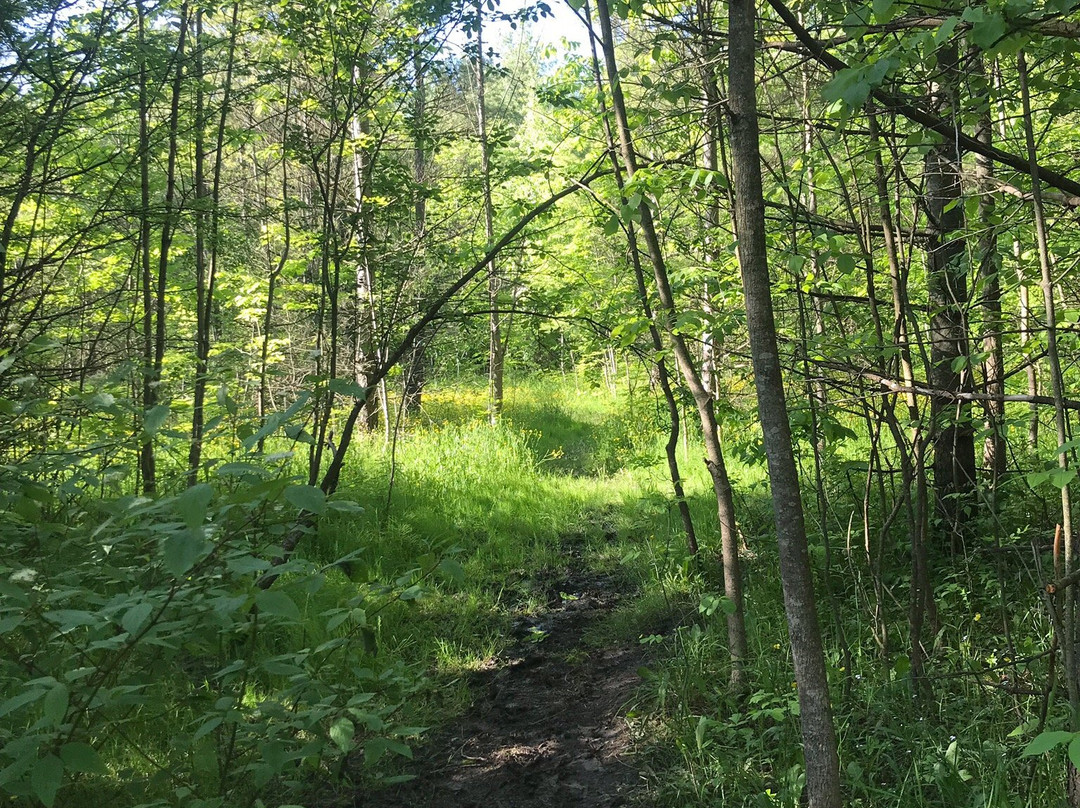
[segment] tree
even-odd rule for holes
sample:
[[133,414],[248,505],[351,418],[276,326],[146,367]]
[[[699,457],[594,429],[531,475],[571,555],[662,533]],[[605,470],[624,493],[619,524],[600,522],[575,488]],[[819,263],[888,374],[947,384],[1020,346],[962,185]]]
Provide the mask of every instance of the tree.
[[757,117],[755,53],[756,14],[752,0],[731,0],[729,7],[729,123],[737,231],[759,415],[762,424],[780,555],[780,565],[789,635],[799,690],[800,717],[806,766],[806,789],[809,808],[838,808],[842,803],[839,775],[839,762],[821,636],[816,610],[799,482],[794,458],[772,306],[766,242]]
[[614,38],[607,0],[598,0],[597,9],[601,30],[602,48],[623,166],[632,195],[623,203],[639,223],[642,237],[653,272],[654,287],[659,300],[658,315],[665,324],[670,347],[697,408],[706,450],[706,461],[717,502],[726,595],[733,607],[729,619],[729,652],[732,662],[732,684],[737,688],[742,685],[742,665],[746,655],[746,638],[737,531],[732,490],[720,441],[712,394],[705,388],[684,337],[672,327],[676,309],[665,259],[653,218],[653,208],[657,203],[647,184],[639,182],[637,157],[627,115],[615,53]]

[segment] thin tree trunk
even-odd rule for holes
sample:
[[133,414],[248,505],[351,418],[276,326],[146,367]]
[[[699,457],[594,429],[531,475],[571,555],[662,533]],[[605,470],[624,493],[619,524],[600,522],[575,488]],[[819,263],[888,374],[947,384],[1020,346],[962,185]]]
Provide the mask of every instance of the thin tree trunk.
[[812,581],[802,503],[787,413],[771,297],[766,240],[757,115],[755,53],[756,18],[753,0],[731,0],[729,7],[729,126],[735,195],[738,250],[745,296],[750,345],[776,522],[782,586],[798,690],[804,755],[806,764],[806,796],[810,808],[838,808],[842,805],[837,744],[832,717],[824,655]]
[[[375,277],[371,257],[370,242],[374,225],[372,214],[367,199],[373,178],[373,161],[369,153],[370,123],[366,110],[358,110],[351,114],[351,126],[354,143],[353,166],[353,180],[355,207],[359,225],[360,258],[355,271],[355,312],[353,353],[354,359],[354,379],[359,386],[367,388],[374,367],[380,358],[374,347],[378,323],[375,302]],[[363,423],[369,429],[375,429],[381,417],[385,429],[389,427],[389,408],[384,384],[379,383],[376,396],[369,396],[369,403],[363,414]],[[361,98],[367,78],[366,66],[354,69],[354,92]]]
[[[414,234],[418,244],[422,244],[427,226],[427,215],[426,197],[423,187],[428,170],[427,141],[425,120],[426,108],[426,88],[425,69],[421,52],[418,48],[413,55],[414,80],[413,133],[414,230]],[[428,335],[421,335],[412,350],[404,370],[402,404],[405,413],[417,412],[421,409],[423,392],[427,379],[427,357]]]
[[[289,184],[288,161],[285,145],[289,127],[291,109],[292,69],[290,64],[289,77],[285,92],[285,104],[281,133],[282,143],[281,176],[283,244],[276,263],[272,260],[269,236],[267,242],[267,263],[270,270],[267,283],[267,294],[266,309],[263,315],[262,337],[260,349],[258,414],[260,419],[266,419],[270,395],[269,386],[269,355],[277,282],[290,256],[292,234],[289,198]],[[265,438],[260,438],[257,451],[262,452],[265,444]]]
[[195,346],[196,369],[193,385],[193,407],[188,469],[188,486],[197,484],[201,456],[207,364],[206,359],[209,353],[209,325],[206,271],[206,204],[208,196],[205,178],[206,146],[205,142],[206,112],[204,60],[203,12],[201,8],[195,11],[194,32],[195,113],[194,132],[195,230],[195,246],[194,250],[196,311]]
[[[202,456],[205,415],[205,397],[208,378],[211,343],[211,322],[219,256],[220,216],[220,197],[224,157],[226,126],[230,106],[239,10],[238,2],[233,4],[230,34],[223,93],[215,140],[215,154],[212,179],[212,189],[209,197],[210,213],[209,237],[210,241],[209,268],[207,273],[204,244],[196,245],[197,294],[196,373],[194,384],[191,442],[189,453],[188,475],[189,485],[196,484]],[[202,143],[206,124],[202,85],[203,81],[202,47],[200,42],[196,69],[200,79],[197,94],[196,150],[197,192],[200,199],[206,201],[205,180],[203,176],[205,151]],[[206,213],[201,205],[197,214],[197,233],[202,235]],[[202,40],[202,11],[197,14],[197,37]]]
[[[680,416],[679,405],[672,387],[670,375],[664,353],[664,344],[649,297],[648,293],[634,226],[632,222],[626,225],[629,258],[633,269],[636,287],[642,311],[649,324],[648,329],[655,358],[654,363],[658,380],[669,415],[669,427],[665,450],[669,473],[677,506],[686,536],[689,553],[696,556],[699,548],[692,516],[686,499],[677,456],[680,427]],[[593,69],[607,146],[617,187],[620,193],[620,199],[625,199],[625,181],[617,153],[604,91],[600,65],[596,50],[594,37],[590,37]],[[590,31],[593,29],[587,0],[585,10]]]
[[896,345],[901,377],[907,390],[905,397],[907,420],[911,424],[909,436],[906,442],[894,418],[887,420],[900,453],[900,462],[904,477],[903,497],[906,503],[912,576],[909,606],[909,658],[915,691],[919,693],[924,683],[923,668],[922,635],[927,613],[933,611],[933,589],[930,582],[927,546],[929,492],[926,479],[925,438],[918,401],[914,391],[914,371],[908,332],[908,303],[882,157],[877,115],[870,113],[869,120],[875,175],[875,186],[886,257],[888,262],[893,306],[893,340]]
[[[489,313],[489,415],[492,425],[497,424],[501,416],[503,405],[504,366],[505,352],[499,303],[501,286],[497,263],[493,261],[489,268],[488,281]],[[494,241],[493,209],[491,185],[490,146],[488,137],[485,86],[485,74],[486,68],[483,47],[483,11],[481,1],[477,0],[476,6],[477,22],[476,32],[477,38],[476,76],[477,86],[477,127],[480,146],[486,247]]]
[[[1015,236],[1012,241],[1012,255],[1016,265],[1018,304],[1018,327],[1020,339],[1021,353],[1025,358],[1025,373],[1028,395],[1034,397],[1039,394],[1038,365],[1028,357],[1028,347],[1032,339],[1030,291],[1021,260],[1021,243]],[[1027,442],[1029,450],[1033,451],[1037,448],[1039,429],[1039,419],[1038,404],[1030,403],[1029,411]],[[997,112],[997,125],[999,137],[1004,141],[1007,137],[1007,113],[1003,101],[998,103]],[[995,90],[1002,99],[1002,80],[1000,64],[996,64],[994,72]]]
[[[1058,466],[1064,473],[1069,470],[1072,453],[1064,449],[1068,436],[1067,414],[1064,404],[1064,385],[1057,338],[1055,295],[1031,111],[1028,70],[1025,53],[1021,50],[1017,56],[1017,67],[1021,93],[1024,132],[1032,180],[1033,205],[1046,324],[1047,355],[1054,405],[1054,420],[1058,447],[1057,458]],[[1065,676],[1073,729],[1080,728],[1080,661],[1077,657],[1076,629],[1076,587],[1065,587],[1060,600],[1065,634],[1061,639],[1065,660]],[[1067,478],[1061,486],[1062,535],[1063,541],[1063,572],[1067,577],[1076,565],[1076,542],[1072,531],[1071,496],[1070,485]],[[1070,803],[1074,808],[1080,804],[1080,776],[1074,763],[1070,759],[1067,765],[1067,789]]]
[[[719,152],[722,102],[716,72],[717,55],[713,39],[707,34],[712,27],[713,11],[711,0],[697,0],[698,25],[701,33],[698,48],[699,72],[704,98],[701,116],[703,164],[709,172],[719,172]],[[705,203],[702,238],[704,263],[706,275],[702,290],[703,296],[702,310],[705,315],[706,327],[702,337],[701,358],[701,370],[702,384],[715,399],[719,394],[719,384],[716,351],[712,330],[713,299],[718,287],[714,272],[720,224],[720,185],[714,182],[707,185],[708,198]]]
[[[174,208],[177,182],[178,133],[185,60],[185,51],[189,20],[189,7],[186,2],[181,6],[175,70],[172,86],[171,104],[168,127],[168,148],[164,212],[160,239],[156,282],[154,286],[152,306],[154,324],[153,333],[153,361],[150,370],[150,381],[144,392],[144,406],[148,411],[158,404],[166,344],[166,306],[168,271],[171,246],[175,229],[177,212]],[[156,464],[152,461],[146,461],[143,472],[143,491],[148,494],[157,491]],[[153,436],[148,436],[144,440],[151,446],[143,452],[148,455],[153,453]]]
[[[979,232],[978,248],[979,270],[983,288],[982,301],[984,334],[982,344],[985,391],[991,398],[985,404],[986,435],[983,451],[983,463],[989,475],[991,497],[995,493],[998,480],[1005,471],[1006,458],[1004,412],[1004,358],[1001,335],[1004,328],[1001,300],[1001,261],[998,252],[998,227],[994,221],[996,213],[996,191],[993,185],[994,173],[993,161],[983,155],[975,155],[975,183],[979,201]],[[992,146],[993,132],[989,94],[990,87],[981,51],[975,50],[969,56],[972,66],[970,77],[976,83],[971,94],[981,105],[975,131],[976,139],[988,146]]]
[[[728,618],[729,652],[732,662],[732,684],[736,689],[743,685],[743,666],[746,655],[746,637],[740,563],[738,553],[738,538],[732,491],[720,443],[712,396],[703,385],[688,347],[682,336],[672,331],[670,325],[675,313],[675,306],[665,261],[657,234],[649,201],[643,195],[639,206],[641,233],[653,268],[654,282],[660,304],[658,314],[665,327],[680,370],[694,399],[701,423],[706,452],[706,464],[711,476],[718,507],[726,595],[734,607]],[[624,169],[631,183],[638,168],[614,51],[614,40],[607,0],[598,0],[597,7],[601,29],[602,47]]]
[[[137,4],[139,43],[139,125],[140,215],[139,253],[142,314],[142,344],[141,395],[143,412],[148,411],[154,396],[153,369],[154,364],[153,343],[153,280],[150,243],[151,239],[150,184],[149,101],[149,80],[145,36],[146,14],[143,2],[139,0]],[[143,436],[139,449],[139,471],[144,491],[153,492],[156,481],[156,458],[152,436]]]

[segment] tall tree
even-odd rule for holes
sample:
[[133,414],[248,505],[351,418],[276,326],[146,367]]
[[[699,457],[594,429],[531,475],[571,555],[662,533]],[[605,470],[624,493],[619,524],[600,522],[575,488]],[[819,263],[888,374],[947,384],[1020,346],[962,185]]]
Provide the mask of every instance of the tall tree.
[[[673,328],[676,306],[666,262],[653,216],[654,199],[646,186],[637,185],[631,198],[636,198],[636,204],[626,201],[639,219],[641,234],[653,272],[653,280],[659,303],[657,310],[683,378],[695,402],[705,444],[706,461],[717,503],[726,595],[733,606],[728,620],[729,652],[732,662],[732,684],[738,688],[743,682],[742,669],[747,649],[741,570],[733,493],[720,440],[713,397],[704,384],[685,338]],[[601,42],[615,122],[619,135],[620,154],[628,185],[633,183],[638,170],[638,160],[630,127],[615,52],[615,42],[608,0],[597,0],[597,10],[601,31]]]
[[[955,141],[943,139],[928,151],[925,167],[925,209],[931,235],[927,253],[927,291],[930,310],[930,359],[929,378],[932,388],[941,393],[931,398],[931,416],[934,426],[934,481],[939,510],[945,518],[954,550],[959,548],[975,485],[976,473],[974,434],[969,402],[955,397],[956,393],[971,393],[973,389],[973,369],[969,360],[970,353],[967,318],[967,266],[963,233],[964,211],[960,170],[961,154]],[[935,111],[945,120],[958,120],[959,67],[958,46],[950,41],[939,50],[937,76],[930,89]]]
[[739,258],[742,274],[759,415],[762,425],[778,539],[781,577],[789,635],[799,693],[800,718],[806,767],[806,794],[810,808],[838,808],[842,805],[837,742],[833,723],[825,661],[811,573],[799,481],[792,446],[771,295],[766,238],[756,94],[756,14],[753,0],[731,0],[729,7],[729,120]]

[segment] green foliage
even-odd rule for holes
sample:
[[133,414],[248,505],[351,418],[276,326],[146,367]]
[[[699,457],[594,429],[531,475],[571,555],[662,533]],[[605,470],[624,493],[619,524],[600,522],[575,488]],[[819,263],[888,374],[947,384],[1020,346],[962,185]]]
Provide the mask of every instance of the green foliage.
[[407,738],[417,732],[393,719],[399,704],[415,689],[415,680],[391,661],[381,662],[360,638],[372,632],[368,620],[395,599],[409,599],[409,588],[355,589],[329,609],[320,600],[327,585],[326,571],[296,557],[274,570],[281,576],[272,590],[257,586],[277,542],[295,517],[290,501],[315,508],[314,495],[280,475],[248,475],[247,481],[224,477],[221,485],[200,484],[161,498],[70,499],[63,505],[63,523],[10,525],[5,538],[6,562],[0,570],[0,791],[12,798],[33,799],[47,806],[87,804],[107,793],[115,804],[143,804],[157,796],[174,805],[235,805],[249,802],[268,789],[298,791],[309,776],[333,776],[354,749],[363,749],[367,763],[376,769],[386,754],[408,756]]

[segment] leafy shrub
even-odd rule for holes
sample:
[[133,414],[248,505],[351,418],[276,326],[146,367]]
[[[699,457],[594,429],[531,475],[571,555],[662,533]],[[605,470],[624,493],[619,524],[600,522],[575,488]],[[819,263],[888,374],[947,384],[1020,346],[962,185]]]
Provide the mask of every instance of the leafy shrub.
[[[393,712],[416,684],[400,667],[378,660],[369,618],[385,603],[415,591],[423,571],[395,590],[353,587],[349,595],[322,612],[307,605],[327,582],[326,571],[297,557],[276,568],[277,582],[268,589],[259,585],[284,534],[294,525],[297,504],[310,511],[351,508],[255,463],[220,466],[218,485],[201,484],[156,500],[132,495],[105,500],[80,497],[62,485],[51,490],[9,471],[0,483],[7,504],[0,576],[0,795],[48,806],[98,803],[107,794],[117,804],[206,806],[250,805],[261,794],[286,796],[317,774],[344,772],[350,755],[362,749],[364,762],[377,772],[384,755],[411,755],[404,739],[420,730],[394,725]],[[39,508],[13,506],[28,496]]]

